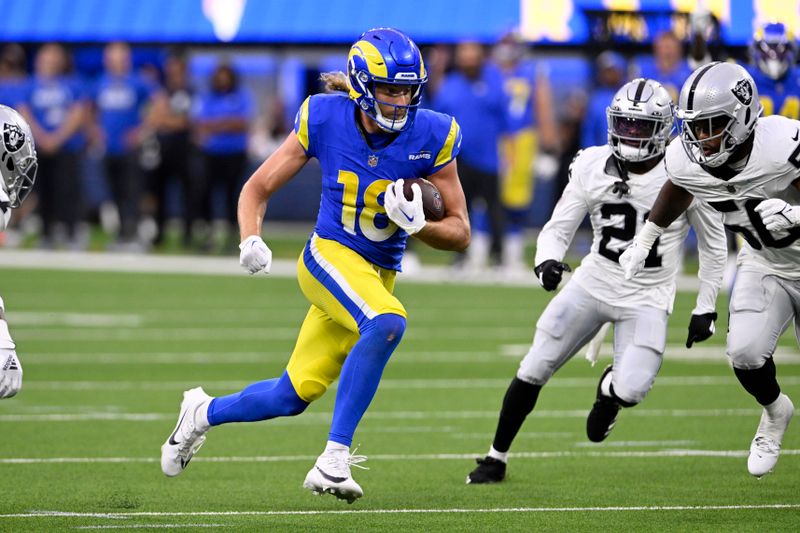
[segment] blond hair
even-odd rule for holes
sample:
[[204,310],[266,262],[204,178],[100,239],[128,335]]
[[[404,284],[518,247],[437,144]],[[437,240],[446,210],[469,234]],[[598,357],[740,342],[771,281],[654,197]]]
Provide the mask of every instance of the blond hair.
[[348,83],[346,73],[339,71],[337,72],[331,72],[321,73],[320,78],[324,85],[325,92],[349,92],[350,88]]

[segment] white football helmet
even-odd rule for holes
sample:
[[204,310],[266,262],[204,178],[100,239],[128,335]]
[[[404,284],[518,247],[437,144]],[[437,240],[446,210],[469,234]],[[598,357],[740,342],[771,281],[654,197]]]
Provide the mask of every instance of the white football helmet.
[[659,83],[650,79],[638,78],[622,86],[615,94],[610,105],[606,110],[608,129],[608,143],[617,157],[623,160],[633,162],[648,160],[663,155],[672,130],[673,120],[673,103],[667,90]]
[[0,133],[3,137],[0,141],[0,176],[9,199],[11,208],[18,208],[32,190],[34,183],[38,166],[33,137],[29,126],[19,113],[7,106],[0,105]]
[[[699,68],[692,73],[681,89],[677,111],[681,131],[680,135],[683,146],[688,156],[693,162],[715,168],[725,163],[736,148],[747,140],[755,127],[758,118],[763,111],[756,86],[752,78],[744,68],[736,64],[724,62],[714,62]],[[719,138],[719,147],[715,149],[714,145]]]

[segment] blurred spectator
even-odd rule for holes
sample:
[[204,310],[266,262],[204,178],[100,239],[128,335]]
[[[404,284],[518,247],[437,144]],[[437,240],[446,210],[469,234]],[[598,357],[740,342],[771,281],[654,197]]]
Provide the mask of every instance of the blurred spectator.
[[228,225],[226,233],[228,238],[238,243],[238,236],[231,233],[237,226],[237,202],[247,165],[248,129],[254,114],[254,105],[250,93],[240,85],[238,75],[229,64],[221,64],[213,71],[210,83],[210,90],[198,97],[193,115],[195,140],[200,148],[204,172],[203,182],[205,217],[209,222],[213,215],[212,207],[213,192],[217,185],[222,185],[225,190],[225,206]]
[[199,219],[202,213],[202,190],[201,181],[192,175],[190,162],[192,147],[190,139],[191,117],[195,92],[189,83],[186,58],[182,53],[171,53],[166,59],[164,67],[164,90],[154,94],[147,124],[153,129],[155,136],[154,148],[157,152],[151,173],[150,189],[155,205],[155,214],[157,230],[154,240],[155,245],[162,244],[167,216],[167,187],[170,179],[177,179],[181,185],[183,200],[184,244],[191,245],[193,221]]
[[6,44],[0,52],[0,104],[6,105],[12,107],[17,108],[19,103],[25,98],[26,87],[28,79],[26,69],[26,58],[24,50],[19,44]]
[[523,272],[527,269],[524,257],[525,244],[524,235],[524,226],[533,198],[535,184],[533,166],[538,152],[543,147],[552,148],[554,144],[555,126],[552,115],[553,101],[550,84],[542,68],[538,69],[533,60],[526,56],[526,45],[518,33],[510,33],[503,37],[493,48],[493,58],[502,71],[507,98],[506,117],[508,134],[503,143],[501,186],[501,201],[505,209],[506,223],[503,245],[503,267],[510,272]]
[[453,51],[451,46],[442,44],[438,44],[424,49],[425,61],[425,66],[428,77],[428,82],[426,85],[423,104],[429,107],[432,105],[433,98],[438,92],[439,88],[451,66],[453,58]]
[[83,197],[80,168],[81,156],[86,141],[80,130],[84,123],[86,110],[85,93],[78,80],[67,75],[70,62],[65,49],[60,44],[50,43],[40,47],[35,59],[35,72],[19,110],[31,127],[35,139],[39,165],[35,187],[38,194],[38,206],[43,225],[43,245],[47,247],[59,247],[69,240],[71,247],[81,247],[76,230],[82,214]]
[[624,82],[627,65],[625,59],[615,52],[609,50],[600,54],[595,62],[596,68],[596,83],[589,97],[586,113],[581,129],[580,144],[582,148],[604,145],[608,142],[608,127],[606,115],[606,110],[614,95]]
[[779,114],[795,120],[800,119],[800,74],[796,65],[797,57],[797,45],[784,24],[779,22],[765,23],[755,33],[750,49],[753,65],[749,69],[756,83],[765,116]]
[[689,16],[690,43],[689,52],[687,59],[690,70],[692,71],[715,60],[723,60],[724,47],[720,46],[720,27],[718,19],[703,5],[699,5]]
[[[575,156],[581,148],[581,125],[587,113],[587,98],[582,90],[572,90],[567,96],[563,104],[559,109],[558,124],[559,128],[558,135],[558,143],[561,148],[559,159],[558,171],[556,175],[556,186],[553,192],[553,201],[551,205],[554,206],[556,201],[560,198],[569,180],[571,163]],[[601,144],[607,143],[607,130],[602,140]],[[613,92],[604,105],[608,106],[613,97]],[[607,123],[605,117],[603,123]]]
[[456,47],[455,62],[456,70],[445,77],[433,99],[433,109],[455,116],[462,129],[462,147],[459,156],[459,174],[473,221],[472,241],[468,250],[470,267],[482,268],[488,264],[490,252],[498,264],[501,258],[504,213],[499,196],[499,142],[506,129],[505,112],[507,99],[503,87],[502,75],[495,65],[487,63],[483,46],[476,42],[462,42]]
[[139,217],[139,206],[142,190],[142,174],[139,162],[139,150],[143,135],[143,117],[153,89],[140,78],[132,73],[131,51],[127,43],[115,42],[107,45],[104,50],[104,72],[98,80],[93,94],[96,116],[94,135],[95,141],[104,147],[104,169],[119,216],[120,223],[117,246],[134,249],[141,247],[137,240],[137,233]]
[[684,56],[683,45],[673,31],[663,31],[657,35],[653,42],[653,62],[645,61],[639,63],[638,70],[633,77],[640,77],[653,79],[661,83],[669,92],[673,98],[673,102],[677,102],[680,89],[685,81],[692,72]]

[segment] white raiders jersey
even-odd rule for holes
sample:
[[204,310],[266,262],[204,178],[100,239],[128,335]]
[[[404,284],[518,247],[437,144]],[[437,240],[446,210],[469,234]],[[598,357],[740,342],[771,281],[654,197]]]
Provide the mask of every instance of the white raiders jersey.
[[[697,233],[701,268],[700,272],[701,288],[695,313],[713,312],[726,261],[727,247],[721,216],[704,202],[694,200],[688,210],[669,226],[655,243],[641,273],[631,280],[626,280],[618,260],[646,220],[653,204],[667,178],[663,161],[644,175],[629,174],[626,182],[608,145],[588,148],[578,153],[570,166],[570,180],[554,210],[552,217],[544,227],[537,239],[536,266],[549,259],[562,260],[579,225],[588,212],[593,230],[593,241],[590,253],[583,260],[571,278],[593,296],[611,305],[625,307],[652,306],[671,312],[676,288],[676,275],[680,264],[682,244],[691,223]],[[625,188],[629,193],[621,194]]]
[[739,173],[727,180],[714,176],[699,165],[691,162],[679,142],[672,143],[667,150],[666,165],[669,178],[672,182],[721,212],[725,226],[742,235],[745,241],[738,258],[739,266],[791,279],[800,279],[800,226],[786,230],[771,232],[766,229],[759,214],[753,209],[764,199],[773,198],[781,199],[792,205],[800,205],[800,192],[792,183],[800,177],[800,122],[776,115],[757,119],[752,150],[748,161]]

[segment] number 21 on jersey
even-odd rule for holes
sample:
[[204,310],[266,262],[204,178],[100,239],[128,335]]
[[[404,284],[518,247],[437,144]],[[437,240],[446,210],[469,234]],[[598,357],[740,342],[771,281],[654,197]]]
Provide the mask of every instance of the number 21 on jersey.
[[381,242],[392,236],[397,230],[397,226],[385,217],[380,217],[385,224],[380,226],[376,224],[376,217],[380,214],[385,214],[385,209],[378,201],[379,195],[384,192],[391,181],[384,179],[374,181],[367,186],[363,194],[363,207],[359,207],[358,197],[359,189],[359,177],[355,172],[339,170],[337,182],[343,185],[342,209],[341,222],[346,232],[357,236],[356,221],[362,234],[373,242]]

